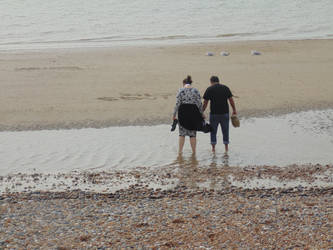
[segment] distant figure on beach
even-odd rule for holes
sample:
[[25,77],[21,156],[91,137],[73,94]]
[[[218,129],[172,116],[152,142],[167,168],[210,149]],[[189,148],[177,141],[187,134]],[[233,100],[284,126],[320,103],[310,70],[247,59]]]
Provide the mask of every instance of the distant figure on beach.
[[207,88],[205,92],[203,98],[204,100],[203,109],[204,112],[207,107],[209,100],[210,102],[210,123],[212,130],[210,134],[211,139],[212,151],[215,152],[215,147],[217,143],[217,139],[216,138],[218,126],[220,123],[221,127],[223,136],[223,142],[225,146],[225,152],[228,153],[229,135],[229,109],[228,100],[233,110],[233,115],[237,114],[235,105],[234,101],[232,97],[233,96],[229,88],[225,85],[219,83],[219,78],[216,76],[212,76],[210,79],[211,86]]
[[174,109],[173,120],[175,120],[178,112],[179,128],[179,154],[183,153],[182,152],[185,141],[185,136],[190,136],[190,142],[193,155],[196,151],[196,135],[198,124],[198,122],[202,122],[203,114],[202,103],[199,91],[195,88],[192,87],[192,81],[191,76],[187,76],[183,81],[183,88],[180,89],[176,97],[176,104]]

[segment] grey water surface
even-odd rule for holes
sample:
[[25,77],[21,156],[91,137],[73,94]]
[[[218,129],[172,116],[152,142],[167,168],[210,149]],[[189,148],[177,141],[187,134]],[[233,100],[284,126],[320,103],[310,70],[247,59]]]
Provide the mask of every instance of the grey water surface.
[[246,40],[279,40],[294,39],[333,38],[333,0],[281,0],[277,1],[269,0],[253,0],[249,1],[237,0],[212,0],[208,1],[194,0],[171,0],[167,1],[149,0],[125,0],[121,1],[111,0],[59,0],[55,1],[47,0],[0,0],[0,50],[53,48],[94,47],[120,45],[166,44],[215,41]]
[[[141,126],[113,127],[98,129],[89,128],[83,129],[6,132],[0,132],[0,175],[23,173],[64,173],[76,170],[108,171],[113,170],[131,170],[141,167],[145,167],[154,169],[171,165],[177,164],[178,150],[178,131],[170,132],[170,125],[160,125],[156,126]],[[218,132],[218,141],[216,155],[211,153],[209,134],[198,133],[197,140],[197,151],[196,158],[199,166],[208,166],[214,161],[216,165],[241,166],[260,166],[265,165],[282,167],[293,164],[333,164],[333,109],[327,110],[300,112],[274,117],[269,117],[242,119],[240,128],[230,128],[230,150],[226,158],[224,154],[221,131]],[[189,141],[186,140],[183,156],[187,157],[191,155]]]

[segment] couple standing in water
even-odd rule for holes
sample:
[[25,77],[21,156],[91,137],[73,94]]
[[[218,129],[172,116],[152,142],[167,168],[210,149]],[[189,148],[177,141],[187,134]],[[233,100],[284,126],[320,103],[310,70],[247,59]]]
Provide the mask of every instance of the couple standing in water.
[[195,88],[192,87],[192,80],[190,75],[187,78],[183,80],[183,87],[179,90],[173,116],[173,120],[175,121],[178,113],[179,127],[179,153],[182,153],[186,135],[190,137],[190,142],[193,154],[196,152],[196,132],[203,129],[195,125],[201,122],[205,119],[204,112],[209,102],[210,102],[210,115],[209,119],[211,128],[210,133],[210,139],[212,147],[212,151],[215,152],[215,147],[217,143],[216,134],[217,136],[218,125],[222,126],[221,127],[223,138],[223,143],[225,147],[225,152],[228,152],[229,136],[229,121],[230,117],[229,112],[229,102],[232,108],[232,115],[237,115],[235,104],[230,89],[225,85],[220,83],[218,76],[212,76],[210,79],[211,86],[207,88],[203,96],[204,102],[202,103],[199,91]]

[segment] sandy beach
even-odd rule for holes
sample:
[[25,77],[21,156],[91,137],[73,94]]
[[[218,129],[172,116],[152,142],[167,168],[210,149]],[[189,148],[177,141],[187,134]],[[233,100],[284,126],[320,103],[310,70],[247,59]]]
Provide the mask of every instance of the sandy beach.
[[[192,75],[196,87],[203,93],[207,86],[210,75],[218,75],[231,89],[235,97],[240,117],[257,116],[303,110],[333,107],[333,40],[301,40],[297,41],[260,41],[232,42],[216,44],[201,44],[170,46],[72,49],[61,49],[30,51],[1,52],[0,77],[0,130],[28,130],[56,128],[91,127],[103,127],[117,125],[160,124],[170,122],[177,91],[187,74]],[[251,49],[263,53],[259,56],[251,56]],[[220,56],[221,50],[230,52],[230,56]],[[216,56],[205,56],[208,51],[213,52]]]
[[[39,249],[119,249],[123,248],[146,249],[219,249],[223,248],[246,249],[333,249],[332,167],[331,158],[333,107],[333,40],[299,40],[295,41],[259,41],[144,47],[123,47],[0,52],[0,123],[1,139],[0,158],[0,249],[34,248]],[[192,75],[196,87],[203,93],[208,85],[210,75],[217,75],[232,89],[242,124],[237,136],[233,134],[232,150],[226,158],[221,152],[213,155],[209,149],[209,136],[198,136],[200,149],[196,156],[177,156],[176,144],[178,134],[168,131],[177,91],[187,74]],[[15,132],[21,130],[84,128],[91,127],[103,129],[28,131]],[[163,124],[155,127],[115,127],[129,125],[149,125]],[[251,50],[259,51],[262,55],[252,56]],[[230,56],[221,56],[220,51],[228,51]],[[205,56],[209,50],[215,56]]]

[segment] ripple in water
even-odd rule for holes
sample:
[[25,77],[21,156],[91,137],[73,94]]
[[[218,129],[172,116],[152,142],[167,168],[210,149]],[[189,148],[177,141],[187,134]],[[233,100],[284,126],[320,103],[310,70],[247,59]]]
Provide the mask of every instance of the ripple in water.
[[[47,130],[40,131],[0,132],[0,169],[1,175],[36,172],[45,173],[65,173],[74,170],[128,170],[143,167],[156,168],[180,164],[177,159],[178,141],[178,132],[170,132],[170,125],[153,126],[114,127],[99,129]],[[231,140],[230,150],[228,157],[224,157],[222,144],[217,144],[217,152],[215,156],[210,151],[209,135],[198,132],[198,140],[196,162],[197,166],[224,165],[233,166],[266,165],[285,166],[293,164],[332,164],[333,132],[333,110],[324,110],[295,113],[276,117],[254,118],[246,120],[241,120],[241,128],[231,128],[230,134]],[[188,139],[185,145],[184,156],[191,155]],[[219,130],[218,143],[223,139]]]

